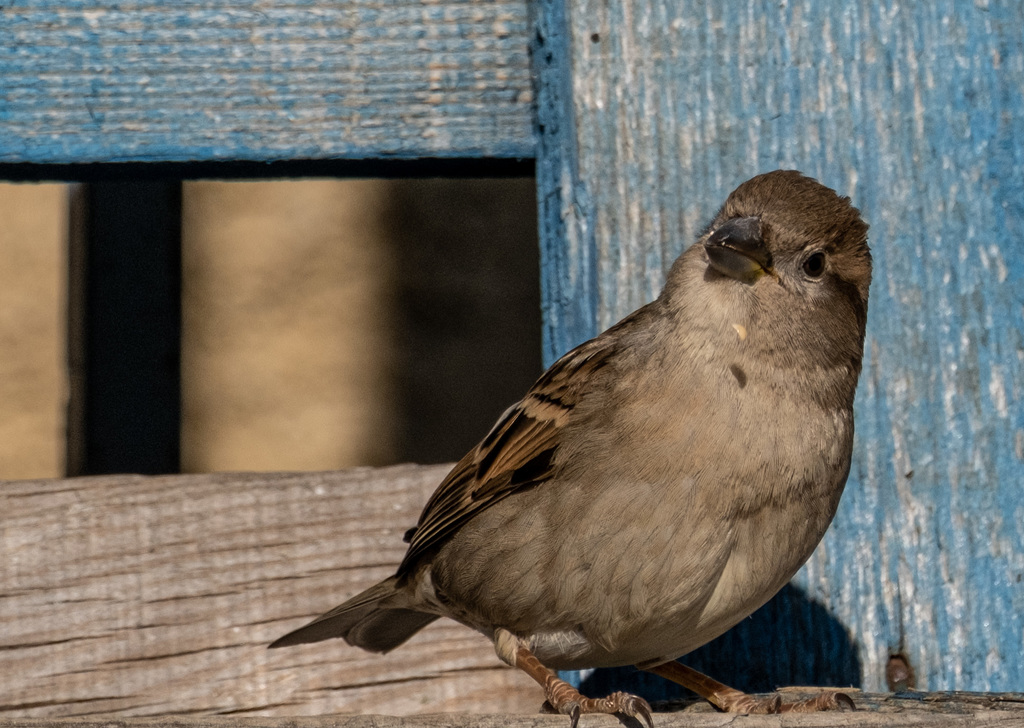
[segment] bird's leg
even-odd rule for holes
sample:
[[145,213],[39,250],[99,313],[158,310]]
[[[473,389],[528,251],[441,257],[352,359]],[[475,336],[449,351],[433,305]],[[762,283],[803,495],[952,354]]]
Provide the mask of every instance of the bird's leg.
[[731,713],[768,714],[787,712],[814,712],[846,708],[855,709],[853,702],[846,694],[836,691],[824,691],[814,698],[791,703],[783,703],[779,695],[760,699],[729,687],[697,671],[678,662],[672,661],[665,663],[641,668],[681,685],[696,693],[720,710]]
[[581,714],[588,713],[619,713],[635,718],[642,718],[649,728],[653,728],[650,705],[643,698],[624,692],[616,692],[604,698],[599,699],[587,698],[545,666],[540,661],[531,651],[506,630],[498,629],[495,636],[496,650],[502,660],[522,670],[544,688],[546,700],[556,712],[571,716],[571,728],[576,728]]
[[555,711],[571,716],[571,728],[575,728],[582,713],[621,713],[635,718],[639,716],[645,721],[649,728],[653,728],[650,706],[643,698],[623,692],[615,692],[602,699],[586,698],[573,687],[543,665],[526,647],[521,646],[517,649],[515,666],[522,670],[544,688],[547,701]]

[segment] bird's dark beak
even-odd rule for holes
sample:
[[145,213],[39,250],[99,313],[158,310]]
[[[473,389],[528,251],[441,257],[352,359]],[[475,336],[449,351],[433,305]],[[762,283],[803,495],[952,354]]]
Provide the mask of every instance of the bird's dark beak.
[[734,218],[724,223],[713,232],[704,244],[711,266],[718,272],[737,280],[750,283],[771,270],[772,258],[761,236],[759,217]]

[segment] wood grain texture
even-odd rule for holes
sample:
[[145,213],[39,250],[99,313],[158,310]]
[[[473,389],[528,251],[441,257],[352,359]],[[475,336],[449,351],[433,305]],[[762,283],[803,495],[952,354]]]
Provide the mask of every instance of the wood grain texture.
[[[839,640],[819,640],[822,633],[850,636],[861,685],[874,691],[885,686],[884,667],[891,652],[907,655],[922,689],[1017,689],[1024,680],[1024,503],[1021,486],[1024,449],[1024,354],[1022,306],[1024,223],[1024,4],[1004,1],[899,3],[882,0],[857,4],[820,0],[726,2],[654,0],[542,0],[537,3],[535,68],[540,79],[537,171],[541,212],[547,361],[655,296],[674,257],[694,239],[734,186],[755,174],[777,168],[797,168],[852,197],[869,221],[876,263],[864,373],[857,401],[858,434],[854,467],[834,526],[796,582],[804,602],[787,597],[769,607],[780,617],[796,615],[803,634],[772,620],[741,631],[731,644],[752,671],[784,684],[793,673],[829,675]],[[705,652],[694,657],[697,665],[730,659]]]
[[[228,728],[318,728],[322,722],[294,716],[327,715],[330,726],[566,726],[565,716],[539,715],[540,689],[519,672],[499,665],[487,640],[447,620],[439,621],[390,655],[378,656],[332,642],[267,651],[268,641],[391,572],[403,552],[402,532],[448,466],[402,466],[329,473],[174,476],[111,476],[49,481],[0,482],[0,696],[0,728]],[[1024,694],[927,694],[875,695],[851,692],[859,713],[742,717],[748,726],[956,726],[1019,725],[1024,713]],[[727,725],[739,718],[718,714],[703,700],[655,704],[659,727]],[[612,716],[584,716],[581,726],[620,725]],[[809,697],[811,688],[785,690],[787,701]],[[424,714],[411,720],[394,716]]]
[[174,714],[299,715],[335,713],[536,712],[543,698],[530,678],[499,663],[487,639],[446,619],[437,622],[393,654],[371,655],[339,641],[268,651],[268,642],[393,572],[406,548],[401,536],[446,471],[446,466],[400,466],[379,470],[294,474],[233,474],[161,477],[119,476],[0,483],[0,717],[141,716]]
[[182,4],[168,0],[15,0],[0,4],[0,163],[64,164],[94,162],[251,161],[440,157],[532,157],[534,151],[525,0],[355,0],[250,2],[221,0]]
[[[684,707],[666,705],[656,710],[654,719],[658,728],[715,728],[741,723],[747,728],[893,728],[897,726],[912,726],[916,728],[974,728],[984,726],[1018,726],[1024,714],[1022,695],[904,693],[895,695],[856,695],[857,700],[865,709],[852,712],[805,714],[735,716],[714,712],[705,702]],[[32,719],[0,718],[0,728],[385,728],[432,728],[472,726],[483,728],[510,726],[518,728],[565,728],[568,719],[564,716],[547,714],[526,715],[445,713],[403,717],[386,715],[335,715],[320,717],[269,718],[206,716],[170,716],[154,718],[58,719]],[[583,728],[620,726],[624,721],[611,715],[583,715],[579,724]]]

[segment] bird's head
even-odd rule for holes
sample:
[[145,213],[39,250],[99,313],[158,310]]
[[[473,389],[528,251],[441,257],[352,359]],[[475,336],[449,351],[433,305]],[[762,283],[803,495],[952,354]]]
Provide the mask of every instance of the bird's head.
[[848,198],[796,171],[775,171],[747,180],[732,193],[696,244],[682,257],[665,290],[668,296],[687,301],[687,307],[707,317],[749,329],[762,349],[772,352],[781,367],[793,361],[818,366],[850,362],[858,373],[862,354],[872,267],[867,240],[868,226]]

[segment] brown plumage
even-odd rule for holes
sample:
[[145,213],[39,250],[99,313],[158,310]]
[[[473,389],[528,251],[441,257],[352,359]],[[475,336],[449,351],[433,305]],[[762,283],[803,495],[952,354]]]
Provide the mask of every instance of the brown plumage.
[[733,192],[699,241],[675,261],[660,297],[559,359],[442,481],[408,536],[409,548],[395,575],[276,642],[274,647],[339,637],[356,646],[380,652],[391,650],[438,616],[452,617],[492,638],[499,658],[524,670],[543,686],[549,703],[576,719],[581,712],[622,712],[651,720],[644,700],[621,692],[600,700],[586,699],[547,670],[635,664],[693,688],[724,710],[822,709],[849,701],[832,693],[796,706],[753,700],[672,661],[732,627],[775,594],[810,555],[833,517],[849,470],[853,435],[853,398],[861,364],[871,270],[865,223],[847,198],[794,171],[779,171],[755,177]]

